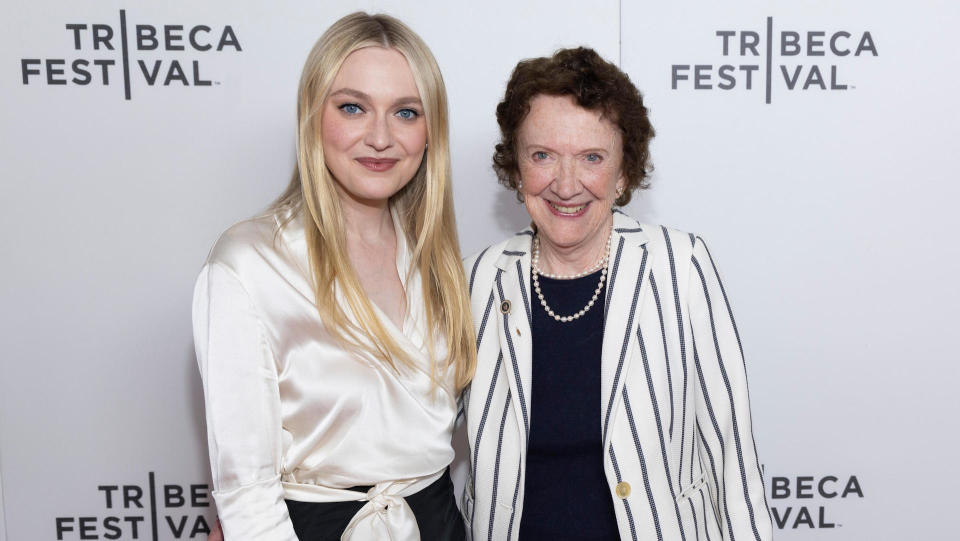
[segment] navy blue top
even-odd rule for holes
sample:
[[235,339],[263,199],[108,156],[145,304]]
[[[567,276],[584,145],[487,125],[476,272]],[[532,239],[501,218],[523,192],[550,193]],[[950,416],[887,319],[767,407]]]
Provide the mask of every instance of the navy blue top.
[[[604,473],[601,427],[601,359],[606,285],[593,306],[582,318],[565,323],[559,322],[546,313],[534,292],[532,300],[532,356],[531,423],[526,465],[525,488],[520,528],[520,540],[556,539],[571,540],[619,540],[619,536],[610,488]],[[542,292],[551,309],[559,315],[571,315],[582,309],[593,295],[600,277],[600,271],[571,281],[538,277]]]

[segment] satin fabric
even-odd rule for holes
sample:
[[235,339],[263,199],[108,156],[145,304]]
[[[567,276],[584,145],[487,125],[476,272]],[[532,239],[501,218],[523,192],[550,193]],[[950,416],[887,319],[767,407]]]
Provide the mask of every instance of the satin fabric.
[[[454,495],[454,488],[448,469],[430,485],[412,494],[403,497],[416,518],[421,539],[428,540],[465,541],[466,532]],[[285,502],[296,532],[301,540],[339,539],[356,513],[365,503],[361,501],[348,501],[321,503],[286,500]],[[359,492],[364,492],[372,487],[367,486],[350,489]]]
[[[397,270],[406,290],[407,310],[400,330],[377,308],[381,323],[416,362],[416,366],[392,369],[376,358],[341,346],[324,329],[314,301],[302,217],[296,215],[283,230],[278,227],[284,216],[266,216],[244,221],[228,229],[214,246],[196,284],[193,311],[195,345],[204,387],[209,448],[215,499],[226,539],[296,540],[284,499],[314,502],[368,500],[342,538],[419,540],[416,519],[402,498],[433,482],[452,461],[451,433],[457,413],[452,368],[440,373],[441,385],[434,386],[430,376],[423,291],[418,273],[412,273],[410,252],[396,212],[392,211],[397,240]],[[438,358],[445,358],[446,345],[440,339],[433,345]],[[374,485],[367,494],[344,490],[348,487]]]

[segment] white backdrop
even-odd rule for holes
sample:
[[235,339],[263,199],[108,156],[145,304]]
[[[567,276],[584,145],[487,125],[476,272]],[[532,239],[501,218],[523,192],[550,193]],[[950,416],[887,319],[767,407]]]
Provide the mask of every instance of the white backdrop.
[[[0,541],[74,539],[201,539],[205,518],[212,515],[200,388],[190,332],[190,300],[194,278],[218,232],[263,208],[285,185],[292,166],[296,83],[307,51],[326,26],[353,9],[387,11],[407,21],[430,44],[442,67],[450,95],[456,200],[463,251],[471,253],[525,225],[523,210],[496,183],[489,165],[497,130],[493,112],[514,63],[564,46],[589,45],[627,70],[645,94],[656,130],[653,187],[627,210],[643,219],[701,233],[718,257],[745,341],[758,445],[781,539],[943,539],[951,486],[957,482],[957,355],[947,348],[960,298],[956,200],[960,194],[952,164],[960,122],[956,4],[933,0],[886,6],[865,1],[784,3],[740,0],[717,5],[701,0],[680,4],[632,0],[455,3],[398,1],[81,3],[60,0],[23,5],[5,14],[0,40],[2,241],[0,422]],[[157,30],[158,51],[136,46],[145,24]],[[124,54],[129,65],[130,99],[125,99]],[[173,48],[165,50],[164,25],[171,26]],[[866,31],[873,46],[855,55]],[[792,78],[802,65],[793,91],[779,66]]]
[[[822,0],[790,3],[751,2],[686,4],[623,2],[622,66],[639,82],[650,105],[658,134],[652,152],[657,169],[653,189],[636,209],[651,219],[704,233],[719,258],[745,342],[759,449],[775,519],[784,523],[779,539],[903,540],[948,538],[943,519],[953,513],[942,488],[960,479],[957,460],[958,356],[947,338],[956,335],[960,250],[955,239],[960,220],[955,209],[960,193],[954,160],[960,128],[958,54],[953,30],[960,20],[956,2],[832,2]],[[733,89],[718,88],[721,65],[760,65],[750,91],[742,74]],[[696,89],[693,66],[673,90],[673,65],[712,65],[712,89]],[[802,84],[817,65],[826,90],[814,79],[807,89],[789,90],[781,65],[793,79],[798,65]],[[816,486],[827,476],[825,487],[841,493],[853,475],[862,490],[832,497],[820,496]],[[782,43],[796,40],[787,31],[800,35],[801,54],[784,55]],[[789,478],[789,491],[770,491],[773,477]],[[797,477],[812,477],[813,489],[797,494]],[[770,104],[766,103],[765,79],[768,56],[772,70]],[[755,40],[747,32],[757,33],[759,55],[738,45]],[[867,32],[874,51],[855,52]],[[765,49],[770,17],[771,55]]]

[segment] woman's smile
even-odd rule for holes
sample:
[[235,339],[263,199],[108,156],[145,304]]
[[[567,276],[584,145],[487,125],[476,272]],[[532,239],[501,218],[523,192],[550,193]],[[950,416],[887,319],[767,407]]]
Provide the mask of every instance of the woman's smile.
[[372,171],[381,172],[391,169],[399,160],[390,158],[357,158],[354,160],[364,167]]
[[544,200],[553,214],[560,217],[574,218],[579,217],[584,215],[590,203],[589,202],[578,205],[566,205],[548,200]]

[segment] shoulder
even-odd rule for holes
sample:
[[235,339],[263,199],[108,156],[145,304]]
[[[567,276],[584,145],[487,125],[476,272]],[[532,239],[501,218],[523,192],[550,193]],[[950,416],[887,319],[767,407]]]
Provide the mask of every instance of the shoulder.
[[697,252],[706,251],[703,240],[696,234],[664,225],[641,222],[617,209],[614,215],[614,228],[616,232],[623,236],[637,239],[637,244],[644,246],[648,253],[658,261],[676,266],[682,262],[690,262]]
[[281,218],[272,213],[247,219],[232,225],[222,233],[209,252],[206,262],[206,267],[216,266],[224,268],[241,277],[262,267],[282,251],[292,235],[296,236],[296,231],[287,231],[286,228],[296,228],[299,224],[294,220],[281,229]]
[[504,255],[512,255],[517,256],[522,255],[529,251],[533,234],[531,229],[527,228],[501,241],[476,252],[463,259],[463,264],[468,275],[476,269],[481,269],[494,266],[499,258]]
[[466,271],[470,273],[472,269],[481,266],[491,266],[507,247],[512,237],[488,246],[464,258],[463,263]]
[[498,269],[497,265],[503,256],[517,256],[522,255],[529,251],[532,237],[532,230],[527,228],[497,243],[491,245],[463,259],[464,269],[466,274],[471,295],[479,284],[491,282]]

